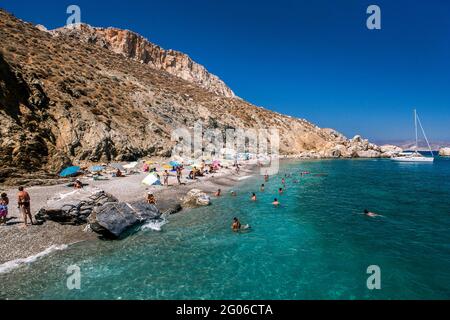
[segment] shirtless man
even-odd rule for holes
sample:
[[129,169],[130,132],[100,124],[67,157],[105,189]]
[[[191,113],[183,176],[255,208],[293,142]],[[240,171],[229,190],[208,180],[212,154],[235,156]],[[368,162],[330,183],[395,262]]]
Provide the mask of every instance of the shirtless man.
[[34,224],[33,223],[30,206],[30,198],[29,194],[25,191],[23,187],[22,186],[18,189],[19,191],[17,196],[18,198],[18,207],[23,216],[25,227],[29,226],[28,225],[28,217],[30,218],[31,224],[32,225]]
[[279,202],[277,198],[275,198],[272,204],[275,206],[279,206],[280,203]]
[[265,188],[265,186],[263,183],[260,188],[260,191],[263,192],[264,192]]
[[252,193],[251,200],[253,201],[257,201],[257,197],[255,193]]
[[231,228],[234,232],[236,232],[240,231],[241,227],[241,224],[237,217],[233,218],[233,222]]
[[220,197],[221,195],[221,189],[218,189],[216,193],[215,194],[216,197]]

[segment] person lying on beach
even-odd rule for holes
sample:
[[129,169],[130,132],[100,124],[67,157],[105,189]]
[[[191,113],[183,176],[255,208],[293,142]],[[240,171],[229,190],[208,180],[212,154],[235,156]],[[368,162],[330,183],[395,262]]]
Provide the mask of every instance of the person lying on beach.
[[252,193],[251,200],[253,201],[257,201],[257,197],[255,193]]
[[265,188],[265,186],[263,183],[260,188],[260,191],[263,192],[264,192]]
[[216,197],[220,197],[221,195],[221,189],[218,189],[216,193],[215,194]]
[[279,202],[277,198],[276,197],[272,203],[274,206],[279,206],[280,203]]
[[22,213],[24,221],[24,226],[27,227],[28,225],[28,217],[30,218],[31,224],[32,225],[34,224],[33,221],[31,213],[31,207],[30,202],[31,202],[29,194],[26,192],[22,186],[21,185],[18,189],[19,191],[17,195],[19,212],[20,211]]
[[147,203],[149,204],[156,205],[157,203],[155,196],[151,193],[149,192],[147,195]]
[[280,195],[283,194],[283,188],[279,188],[279,193]]
[[9,199],[6,193],[2,193],[0,199],[0,225],[2,224],[6,224],[7,222],[8,209]]
[[368,216],[369,217],[373,217],[382,216],[375,213],[371,212],[366,209],[364,211],[364,215]]
[[238,232],[241,228],[241,224],[237,217],[234,217],[233,220],[231,228],[234,232]]

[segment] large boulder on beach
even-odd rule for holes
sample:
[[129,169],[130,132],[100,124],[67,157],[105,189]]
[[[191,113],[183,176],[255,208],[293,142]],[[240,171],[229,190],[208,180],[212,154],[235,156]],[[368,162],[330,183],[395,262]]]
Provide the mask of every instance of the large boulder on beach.
[[439,155],[445,157],[450,157],[450,147],[443,147],[445,148],[440,148],[439,151]]
[[103,206],[106,203],[117,202],[118,200],[113,196],[99,189],[93,188],[87,188],[83,189],[79,189],[64,193],[59,194],[48,200],[47,205],[39,210],[35,216],[37,223],[43,223],[46,221],[52,221],[66,225],[79,225],[86,224],[89,217],[95,208]]
[[159,219],[161,215],[160,211],[156,206],[145,203],[136,203],[132,204],[126,203],[108,203],[103,206],[95,209],[89,220],[91,230],[107,238],[117,239],[122,237],[135,226],[141,223],[151,220]]
[[192,208],[204,206],[207,206],[211,203],[210,198],[207,194],[202,191],[198,189],[191,189],[187,194],[182,200],[182,204],[186,207]]

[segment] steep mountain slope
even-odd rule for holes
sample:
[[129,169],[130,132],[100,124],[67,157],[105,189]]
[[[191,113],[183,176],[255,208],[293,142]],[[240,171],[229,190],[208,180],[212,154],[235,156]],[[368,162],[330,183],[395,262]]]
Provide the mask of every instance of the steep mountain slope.
[[195,121],[201,120],[206,128],[278,128],[280,133],[280,153],[295,154],[310,152],[323,156],[355,156],[357,151],[375,147],[364,140],[361,148],[354,149],[352,142],[332,130],[321,129],[305,120],[288,117],[255,106],[240,99],[226,97],[222,94],[217,94],[158,68],[151,68],[96,44],[86,43],[74,37],[61,35],[55,36],[0,10],[0,182],[12,177],[43,173],[57,173],[63,166],[79,160],[89,161],[132,160],[145,156],[169,156],[174,145],[170,140],[172,131],[176,128],[193,126]]
[[183,53],[172,50],[165,50],[132,31],[113,28],[98,28],[92,27],[86,24],[80,24],[75,28],[71,28],[65,27],[50,31],[52,35],[62,37],[69,36],[83,42],[88,43],[95,44],[108,49],[156,69],[164,70],[171,74],[193,83],[209,91],[225,97],[236,97],[231,89],[227,87],[225,83],[216,76],[208,72],[205,67],[193,61],[190,57]]

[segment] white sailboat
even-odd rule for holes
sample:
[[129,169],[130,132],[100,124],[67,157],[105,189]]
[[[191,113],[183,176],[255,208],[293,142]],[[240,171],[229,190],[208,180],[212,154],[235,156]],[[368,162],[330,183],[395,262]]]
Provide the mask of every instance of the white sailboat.
[[[415,130],[416,143],[415,146],[415,151],[410,153],[401,153],[399,156],[395,157],[390,158],[395,161],[408,162],[425,162],[429,163],[434,161],[434,155],[426,135],[416,110],[414,108]],[[427,143],[429,150],[431,153],[432,157],[426,157],[421,154],[417,151],[418,149],[418,123],[420,127],[424,137]]]

